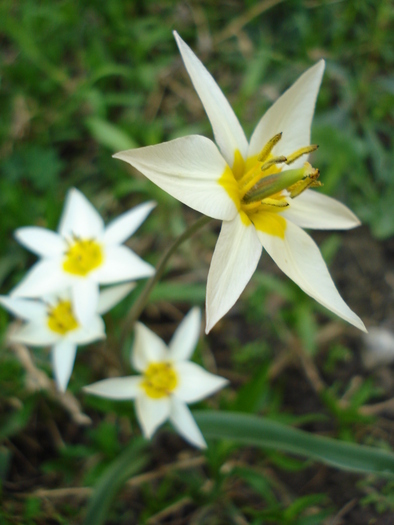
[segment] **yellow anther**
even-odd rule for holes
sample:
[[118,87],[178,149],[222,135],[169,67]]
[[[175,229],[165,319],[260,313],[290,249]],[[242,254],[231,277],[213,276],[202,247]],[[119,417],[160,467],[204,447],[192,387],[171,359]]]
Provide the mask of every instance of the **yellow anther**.
[[74,275],[85,276],[93,270],[100,266],[104,262],[103,250],[99,243],[91,239],[84,240],[74,237],[74,243],[70,245],[63,263],[63,270]]
[[302,156],[306,154],[308,154],[318,149],[318,145],[311,145],[299,149],[291,154],[287,156],[287,159],[286,164],[289,165]]
[[262,170],[260,171],[265,171],[275,164],[283,163],[287,162],[287,157],[283,156],[277,156],[279,157],[274,157],[263,164],[262,165],[260,169]]
[[160,362],[156,363],[151,363],[146,370],[144,374],[144,379],[141,385],[149,398],[158,399],[168,396],[174,390],[178,383],[178,378],[176,373],[171,364],[167,362]]
[[273,148],[280,140],[282,136],[282,132],[273,136],[267,143],[263,148],[258,156],[257,160],[260,162],[264,162],[267,159],[271,152]]
[[70,301],[59,301],[57,305],[49,308],[47,315],[47,323],[50,330],[61,335],[65,335],[68,332],[74,330],[79,326],[73,314],[72,307]]

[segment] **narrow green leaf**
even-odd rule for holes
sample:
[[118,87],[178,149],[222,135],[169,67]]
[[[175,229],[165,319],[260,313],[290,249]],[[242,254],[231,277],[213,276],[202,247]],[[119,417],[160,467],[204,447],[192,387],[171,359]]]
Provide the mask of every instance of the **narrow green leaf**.
[[296,429],[262,417],[231,412],[197,411],[193,414],[206,439],[215,438],[233,440],[240,444],[251,445],[288,452],[305,456],[341,469],[390,476],[394,476],[394,454],[385,450],[344,442],[330,438],[320,436]]
[[147,462],[147,457],[141,454],[141,444],[133,442],[122,454],[120,454],[117,458],[108,468],[101,477],[90,499],[84,523],[84,525],[100,525],[104,523],[113,500],[128,478],[140,471]]
[[134,148],[138,146],[136,143],[127,133],[117,126],[105,120],[98,117],[92,116],[85,120],[86,125],[94,139],[101,144],[113,151],[117,151]]

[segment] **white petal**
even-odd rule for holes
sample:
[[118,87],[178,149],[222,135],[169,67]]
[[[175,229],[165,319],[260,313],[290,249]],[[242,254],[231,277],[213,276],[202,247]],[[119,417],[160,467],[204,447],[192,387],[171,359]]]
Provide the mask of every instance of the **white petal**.
[[152,399],[146,396],[142,395],[137,397],[135,402],[137,417],[142,428],[144,436],[148,438],[151,438],[156,429],[165,421],[168,419],[170,412],[170,399],[167,397],[159,399]]
[[113,286],[108,287],[100,291],[98,303],[97,312],[102,315],[106,313],[125,298],[135,287],[136,283],[132,282],[130,283]]
[[44,257],[50,257],[63,254],[67,246],[64,239],[57,233],[50,230],[38,227],[23,227],[25,228],[20,228],[15,231],[15,236],[18,242],[37,255]]
[[175,332],[169,345],[170,355],[172,361],[182,361],[190,359],[197,344],[199,338],[201,326],[201,310],[195,306],[185,317]]
[[125,281],[143,278],[151,276],[154,272],[154,268],[149,264],[144,261],[129,248],[123,245],[108,246],[105,255],[105,259],[102,265],[95,271],[91,273],[91,278],[102,284],[108,284],[116,282]]
[[178,34],[174,30],[174,35],[184,62],[186,68],[211,123],[216,141],[221,151],[229,166],[233,167],[235,150],[238,150],[244,159],[246,159],[248,144],[243,130],[234,112],[220,88],[212,76],[186,43],[182,40]]
[[105,326],[103,321],[101,317],[95,314],[92,318],[87,325],[81,325],[76,329],[67,333],[67,339],[72,342],[76,343],[78,345],[87,344],[97,340],[104,339],[105,337]]
[[[266,143],[277,133],[283,132],[282,138],[274,148],[273,153],[287,155],[302,147],[310,145],[310,130],[317,96],[320,86],[325,65],[322,59],[314,66],[308,69],[271,107],[260,120],[251,138],[248,155],[250,157],[258,154]],[[307,157],[304,156],[288,167],[292,169],[303,165]]]
[[82,193],[73,187],[68,193],[65,205],[58,229],[61,236],[68,237],[75,235],[84,239],[95,239],[101,236],[104,230],[104,223],[101,217],[95,209]]
[[198,365],[191,362],[184,362],[180,363],[175,363],[174,368],[178,377],[178,383],[176,388],[172,394],[187,404],[199,401],[212,394],[225,386],[228,382],[226,379],[208,372]]
[[339,294],[332,280],[325,263],[317,246],[308,234],[290,221],[286,221],[285,238],[257,231],[263,245],[266,250],[281,270],[289,277],[305,292],[327,308],[361,330],[366,331],[364,324],[356,314],[348,307]]
[[283,216],[303,228],[320,229],[330,229],[334,230],[339,229],[350,229],[358,226],[361,224],[359,220],[353,212],[343,204],[336,200],[323,194],[311,190],[307,190],[291,201],[289,207],[283,212]]
[[181,401],[173,397],[171,400],[171,405],[169,418],[176,429],[185,439],[193,445],[199,448],[206,448],[207,445],[188,407]]
[[63,340],[55,344],[52,350],[52,360],[54,373],[58,389],[64,392],[67,387],[73,368],[77,349],[76,345],[68,341]]
[[152,363],[162,362],[169,359],[169,355],[167,347],[163,341],[153,332],[141,323],[137,322],[135,326],[135,339],[131,357],[131,362],[134,369],[138,371],[144,372],[151,362]]
[[222,318],[235,303],[249,281],[256,268],[262,252],[262,247],[253,225],[246,226],[238,213],[235,218],[232,222],[224,222],[214,251],[208,276],[206,302],[206,334]]
[[57,259],[44,259],[37,262],[30,270],[22,281],[11,291],[11,295],[15,297],[41,297],[48,294],[55,293],[60,290],[67,288],[70,284],[70,278],[61,270],[61,261]]
[[11,336],[12,341],[34,346],[46,346],[51,345],[59,341],[62,336],[50,330],[43,320],[42,322],[31,321],[16,330]]
[[227,165],[214,143],[205,137],[195,135],[191,135],[153,146],[129,150],[118,153],[113,157],[126,161],[137,169],[158,186],[178,200],[205,215],[218,219],[232,219],[236,213],[236,206],[223,187],[218,182],[225,170]]
[[103,242],[106,244],[121,244],[129,238],[138,228],[144,221],[151,211],[157,204],[153,202],[147,202],[135,207],[114,220],[106,227],[103,238]]
[[97,309],[99,294],[99,287],[94,281],[87,279],[80,279],[73,284],[72,289],[72,297],[73,309],[76,319],[83,325],[88,325],[91,321]]
[[25,299],[14,298],[6,296],[0,296],[0,304],[2,305],[9,311],[18,317],[25,320],[32,320],[45,317],[46,311],[46,307],[44,303],[40,301]]
[[108,378],[84,387],[83,390],[87,393],[111,399],[120,400],[128,400],[135,399],[141,392],[140,384],[141,382],[141,376],[126,376],[128,377]]

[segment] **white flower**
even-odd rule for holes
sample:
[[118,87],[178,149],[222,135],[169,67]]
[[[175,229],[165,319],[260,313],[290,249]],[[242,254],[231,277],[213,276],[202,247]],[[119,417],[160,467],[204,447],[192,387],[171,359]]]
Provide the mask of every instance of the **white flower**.
[[0,303],[9,311],[26,322],[22,327],[16,329],[10,337],[12,341],[34,346],[52,346],[51,352],[52,362],[55,378],[58,388],[62,391],[66,390],[73,368],[76,354],[77,346],[87,344],[97,340],[105,338],[105,326],[100,314],[104,314],[119,302],[135,287],[134,282],[107,288],[100,293],[97,310],[88,324],[84,325],[79,324],[73,311],[69,292],[65,291],[57,295],[48,296],[41,300],[23,299],[4,296],[0,296]]
[[360,329],[365,330],[364,324],[340,297],[317,246],[301,228],[328,229],[348,229],[360,225],[357,217],[345,206],[331,198],[307,189],[318,185],[319,172],[305,162],[305,155],[317,148],[310,145],[310,130],[316,99],[324,68],[324,60],[318,63],[303,74],[276,102],[261,119],[248,142],[237,118],[216,82],[187,45],[174,33],[187,70],[210,120],[218,147],[210,140],[201,136],[188,136],[161,144],[118,153],[114,156],[131,164],[156,184],[182,202],[204,214],[224,222],[213,256],[208,276],[206,302],[207,333],[234,304],[254,273],[264,247],[280,268],[308,294],[330,310]]
[[119,400],[135,399],[137,417],[142,427],[144,435],[149,438],[162,423],[169,419],[177,430],[187,441],[200,448],[206,447],[205,441],[186,404],[196,402],[210,395],[226,385],[227,380],[207,372],[202,368],[189,360],[199,337],[201,314],[197,307],[189,312],[176,331],[168,347],[159,337],[140,323],[136,323],[135,340],[131,360],[133,367],[143,375],[106,379],[83,388],[89,393],[108,398]]
[[42,258],[33,267],[24,279],[10,294],[15,297],[40,297],[66,289],[71,287],[73,308],[79,323],[88,323],[96,309],[99,293],[99,284],[108,284],[151,276],[154,272],[153,267],[141,259],[131,249],[121,244],[132,235],[145,219],[155,205],[153,202],[144,203],[123,214],[112,222],[105,228],[102,218],[81,192],[72,188],[68,194],[65,206],[57,233],[40,227],[26,227],[18,229],[15,235],[19,242]]

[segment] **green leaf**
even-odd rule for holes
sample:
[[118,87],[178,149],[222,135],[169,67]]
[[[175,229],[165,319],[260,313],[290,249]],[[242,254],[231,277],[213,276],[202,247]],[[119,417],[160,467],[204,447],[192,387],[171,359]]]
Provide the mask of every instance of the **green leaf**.
[[138,145],[126,132],[113,124],[105,120],[98,117],[88,117],[85,122],[86,125],[94,139],[99,143],[107,147],[111,150],[116,152],[122,150],[131,149],[137,147]]
[[140,471],[147,462],[147,457],[141,454],[141,442],[137,443],[134,440],[129,447],[121,454],[117,458],[108,468],[100,479],[92,496],[89,503],[84,523],[86,525],[100,525],[104,523],[111,505],[116,495],[128,478]]
[[330,438],[320,436],[286,426],[262,417],[231,412],[197,411],[193,414],[202,432],[207,439],[229,439],[241,444],[256,446],[302,455],[341,469],[390,476],[394,476],[394,454],[380,449],[343,442]]

